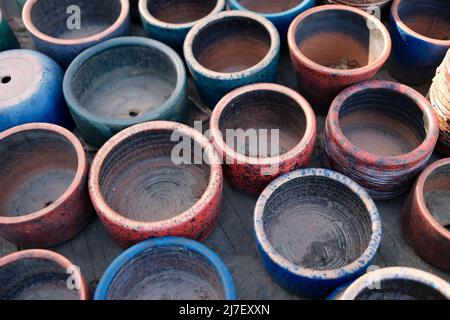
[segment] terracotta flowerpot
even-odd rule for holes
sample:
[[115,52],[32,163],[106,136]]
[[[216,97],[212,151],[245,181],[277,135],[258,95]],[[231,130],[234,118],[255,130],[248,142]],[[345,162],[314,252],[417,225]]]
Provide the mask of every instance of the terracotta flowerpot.
[[102,277],[95,293],[94,300],[234,300],[236,296],[234,285],[230,272],[217,254],[198,242],[182,238],[172,237],[165,237],[145,241],[134,246],[124,252],[111,264]]
[[0,259],[0,300],[85,300],[89,299],[89,287],[78,267],[61,255],[51,251],[37,249],[15,252]]
[[298,16],[292,23],[288,33],[288,42],[293,64],[298,76],[299,91],[311,104],[316,113],[326,114],[334,98],[345,88],[353,84],[369,79],[376,74],[388,58],[391,48],[391,42],[388,31],[378,19],[366,12],[348,6],[336,5],[326,5],[310,9]]
[[411,88],[397,83],[385,81],[368,81],[350,87],[337,96],[333,102],[327,117],[324,144],[325,155],[331,167],[353,179],[368,190],[369,194],[376,199],[387,199],[396,197],[410,189],[414,177],[423,169],[431,156],[437,141],[439,132],[439,127],[430,103],[420,94]]
[[254,84],[237,89],[225,96],[218,104],[212,113],[210,121],[211,137],[216,149],[223,160],[225,173],[232,184],[238,188],[253,193],[259,193],[274,179],[285,173],[308,165],[313,152],[316,133],[316,118],[308,102],[296,92],[288,88],[275,84]]
[[89,182],[90,196],[99,216],[107,229],[121,246],[127,247],[152,237],[179,236],[199,240],[205,239],[214,229],[219,218],[223,180],[222,171],[218,157],[209,141],[197,131],[184,125],[172,122],[156,121],[133,126],[119,133],[110,140],[100,149],[92,163]]
[[425,169],[420,176],[405,205],[403,215],[403,229],[406,237],[419,255],[432,264],[443,269],[450,270],[450,193],[450,157],[436,162]]
[[8,23],[8,19],[7,19],[6,15],[3,14],[1,10],[0,11],[0,52],[7,50],[16,49],[20,48],[20,46],[17,40]]
[[359,276],[366,271],[377,251],[381,237],[381,220],[375,204],[365,190],[348,178],[338,173],[323,169],[306,169],[291,172],[275,180],[263,191],[255,207],[254,221],[257,246],[267,270],[271,277],[287,289],[295,293],[316,298],[325,296],[330,290]]

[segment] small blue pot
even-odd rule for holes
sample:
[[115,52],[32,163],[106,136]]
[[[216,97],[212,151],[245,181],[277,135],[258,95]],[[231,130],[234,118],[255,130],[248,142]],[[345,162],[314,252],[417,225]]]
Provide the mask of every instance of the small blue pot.
[[62,93],[63,71],[57,63],[48,57],[36,51],[17,49],[19,50],[11,50],[0,53],[0,132],[22,124],[36,122],[42,122],[55,124],[69,128],[73,125]]
[[[176,237],[166,237],[147,240],[128,249],[115,259],[101,278],[94,296],[94,300],[158,300],[162,298],[171,300],[175,299],[184,300],[191,298],[198,300],[199,297],[189,297],[188,293],[197,291],[201,295],[200,299],[211,298],[211,290],[216,290],[221,300],[236,300],[236,292],[230,272],[218,255],[202,244],[192,240]],[[169,282],[179,270],[183,271],[176,282]],[[211,286],[207,289],[201,287],[207,280]],[[189,279],[185,282],[182,277],[189,273]],[[182,289],[184,283],[189,283]]]
[[275,83],[277,79],[277,70],[280,47],[280,39],[277,29],[269,20],[254,13],[242,11],[226,11],[205,19],[191,29],[186,38],[184,45],[184,54],[186,62],[195,81],[202,99],[210,108],[214,107],[222,97],[234,89],[248,84],[264,82]]

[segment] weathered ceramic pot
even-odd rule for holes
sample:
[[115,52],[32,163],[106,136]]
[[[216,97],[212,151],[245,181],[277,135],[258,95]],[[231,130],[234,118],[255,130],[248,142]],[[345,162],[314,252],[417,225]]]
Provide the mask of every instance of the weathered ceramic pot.
[[287,289],[295,293],[316,298],[322,297],[338,286],[364,273],[377,251],[381,237],[381,221],[376,206],[365,190],[348,178],[338,173],[323,169],[307,169],[291,172],[275,180],[263,191],[255,207],[254,222],[257,246],[267,270],[271,277]]
[[126,128],[136,124],[153,120],[165,120],[182,121],[186,119],[188,115],[186,71],[182,61],[175,51],[164,44],[154,40],[136,37],[124,37],[106,41],[87,50],[77,57],[67,70],[64,80],[64,94],[68,105],[79,130],[85,139],[92,144],[100,146],[113,135]]
[[450,21],[448,18],[450,14],[450,2],[439,0],[394,0],[391,10],[390,23],[390,32],[393,43],[392,53],[390,61],[389,71],[398,81],[410,85],[418,85],[430,82],[434,75],[436,69],[443,59],[447,51],[450,47]]
[[183,45],[187,34],[199,21],[224,10],[226,5],[226,0],[140,0],[139,8],[143,25],[146,30],[149,37],[153,39],[158,40],[165,43],[181,53],[183,52]]
[[84,228],[93,212],[87,190],[87,177],[88,165],[82,145],[72,133],[61,127],[49,124],[35,123],[16,127],[0,133],[0,165],[2,172],[0,179],[0,235],[9,241],[23,247],[50,247],[61,243],[71,238]]
[[285,39],[289,27],[292,22],[299,14],[316,5],[316,0],[279,0],[275,1],[269,0],[230,0],[229,3],[232,10],[248,10],[259,14],[270,20],[277,28],[283,40]]
[[17,40],[8,23],[7,17],[3,14],[1,10],[0,11],[0,52],[2,51],[21,48]]
[[348,6],[338,5],[326,5],[313,8],[299,15],[291,25],[288,34],[288,42],[293,65],[297,72],[299,91],[312,105],[316,113],[326,114],[331,103],[338,93],[348,86],[369,79],[375,75],[389,57],[391,42],[388,31],[378,19],[366,12]]
[[89,287],[78,267],[61,255],[51,251],[43,250],[26,250],[13,253],[0,259],[0,300],[85,300],[89,299]]
[[195,25],[188,34],[184,46],[184,53],[186,62],[195,80],[202,99],[212,109],[222,97],[234,89],[249,84],[263,82],[276,82],[280,43],[280,39],[277,31],[273,24],[265,18],[254,13],[242,11],[227,11],[207,18]]
[[415,176],[423,169],[431,156],[437,141],[439,133],[439,127],[431,106],[427,99],[413,89],[397,83],[386,81],[367,81],[346,89],[336,97],[331,106],[326,123],[324,145],[326,159],[331,167],[351,178],[364,187],[376,199],[390,199],[398,196],[409,189]]
[[92,164],[89,182],[89,189],[92,201],[100,218],[115,240],[124,248],[152,237],[179,236],[202,241],[208,237],[215,227],[219,217],[223,180],[221,165],[213,146],[200,132],[179,123],[160,121],[155,121],[134,126],[119,133],[106,143],[97,154]]
[[25,26],[31,35],[38,50],[53,58],[63,67],[67,67],[76,56],[86,49],[100,42],[116,37],[129,35],[130,30],[129,11],[129,0],[123,0],[27,0],[22,11],[22,18]]
[[316,133],[316,118],[308,102],[296,92],[288,88],[275,84],[254,84],[237,89],[225,96],[218,104],[211,115],[210,124],[211,139],[223,161],[225,173],[232,184],[238,188],[253,193],[259,193],[274,179],[288,172],[308,165],[313,152]]
[[62,93],[63,70],[59,67],[57,63],[48,57],[35,51],[27,50],[11,50],[0,53],[0,132],[18,125],[34,122],[43,122],[56,124],[70,128],[73,124]]
[[205,246],[192,240],[174,237],[155,238],[140,243],[127,250],[114,260],[101,279],[94,296],[94,300],[232,300],[237,299],[234,284],[230,272],[218,255]]
[[450,300],[450,284],[446,281],[430,273],[416,269],[401,267],[390,267],[373,271],[366,274],[358,279],[346,288],[340,288],[327,299],[334,300]]
[[450,178],[450,157],[436,162],[425,169],[420,176],[405,205],[403,215],[403,230],[406,237],[410,242],[418,254],[430,263],[443,269],[450,270]]

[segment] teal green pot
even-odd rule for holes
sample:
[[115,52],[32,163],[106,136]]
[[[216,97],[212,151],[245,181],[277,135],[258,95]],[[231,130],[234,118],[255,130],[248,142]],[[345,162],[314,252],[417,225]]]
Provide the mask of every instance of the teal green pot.
[[7,18],[2,12],[0,9],[0,52],[3,51],[12,49],[16,49],[20,48],[20,46],[17,40],[8,23]]

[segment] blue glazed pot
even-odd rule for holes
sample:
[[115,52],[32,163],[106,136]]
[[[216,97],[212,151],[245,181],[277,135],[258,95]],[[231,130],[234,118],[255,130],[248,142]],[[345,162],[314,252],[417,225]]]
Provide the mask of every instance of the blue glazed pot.
[[16,49],[20,48],[20,46],[17,40],[8,23],[7,18],[7,17],[3,15],[1,9],[0,12],[0,52],[3,51],[12,49]]
[[430,82],[435,74],[437,68],[444,58],[447,51],[450,47],[450,22],[448,18],[450,15],[450,2],[439,0],[395,0],[392,5],[390,17],[390,25],[389,27],[392,40],[392,51],[389,69],[390,73],[400,82],[410,85],[418,85]]
[[279,0],[275,1],[267,0],[229,0],[230,7],[234,10],[248,10],[259,14],[270,20],[277,28],[284,42],[291,22],[300,14],[310,8],[316,5],[316,0],[299,0],[295,1],[289,0]]
[[254,13],[242,11],[226,11],[207,18],[192,28],[188,34],[184,46],[184,53],[186,62],[196,83],[202,99],[209,107],[213,108],[221,98],[234,89],[249,84],[263,82],[276,82],[280,47],[280,38],[275,26],[265,18]]
[[226,0],[139,0],[139,10],[143,25],[149,37],[167,44],[182,54],[183,49],[183,45],[187,34],[193,26],[206,17],[220,12],[224,10],[226,5]]
[[67,103],[77,126],[84,138],[93,145],[100,146],[115,134],[126,128],[139,123],[155,120],[167,120],[182,122],[188,117],[187,88],[187,80],[185,68],[181,59],[174,50],[162,43],[151,39],[136,37],[124,37],[106,41],[87,50],[77,57],[69,67],[65,75],[63,88]]
[[254,223],[257,247],[262,257],[265,268],[274,280],[293,293],[314,298],[322,298],[334,288],[363,274],[369,266],[379,246],[381,237],[381,220],[375,204],[364,189],[348,178],[338,173],[323,169],[305,169],[291,172],[277,179],[266,188],[259,198],[255,208]]
[[94,296],[94,300],[213,300],[217,299],[224,300],[236,300],[236,294],[234,284],[229,270],[217,254],[202,244],[192,240],[176,237],[166,237],[147,240],[136,245],[127,250],[117,257],[102,276]]
[[48,57],[36,51],[17,49],[19,50],[11,50],[0,53],[0,132],[25,123],[39,122],[52,123],[70,128],[72,124],[69,111],[65,103],[62,91],[63,71],[57,63]]

